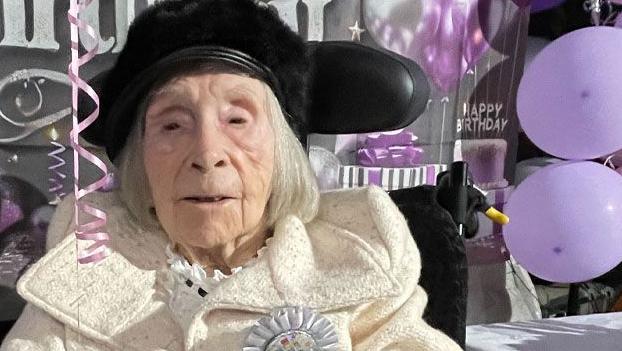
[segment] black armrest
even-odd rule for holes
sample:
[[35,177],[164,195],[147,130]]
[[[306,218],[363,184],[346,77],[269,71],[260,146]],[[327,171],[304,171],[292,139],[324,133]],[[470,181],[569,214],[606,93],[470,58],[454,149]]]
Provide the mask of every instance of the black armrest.
[[464,348],[466,328],[466,313],[468,278],[468,270],[465,247],[449,212],[439,205],[436,199],[436,186],[425,186],[402,189],[388,192],[407,220],[409,227],[421,254],[422,266],[420,284],[428,294],[429,300],[423,317],[426,322],[445,333]]
[[0,321],[0,343],[1,345],[3,341],[6,336],[12,327],[14,325],[15,321]]

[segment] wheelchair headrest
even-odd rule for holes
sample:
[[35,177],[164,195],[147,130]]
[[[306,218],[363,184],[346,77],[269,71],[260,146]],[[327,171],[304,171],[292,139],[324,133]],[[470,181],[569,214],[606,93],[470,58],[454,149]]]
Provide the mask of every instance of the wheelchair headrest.
[[430,88],[424,73],[416,63],[402,56],[386,50],[372,48],[355,42],[345,41],[328,41],[324,42],[309,42],[310,61],[312,66],[310,78],[310,102],[307,115],[309,133],[334,134],[347,134],[394,130],[406,127],[415,121],[425,110],[429,98]]

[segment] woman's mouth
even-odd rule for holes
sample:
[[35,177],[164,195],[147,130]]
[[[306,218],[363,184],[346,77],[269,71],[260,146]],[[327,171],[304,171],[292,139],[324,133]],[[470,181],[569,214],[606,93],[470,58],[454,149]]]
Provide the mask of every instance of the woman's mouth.
[[185,197],[184,200],[192,203],[199,204],[223,204],[228,201],[233,199],[233,198],[225,196],[194,196],[190,197]]

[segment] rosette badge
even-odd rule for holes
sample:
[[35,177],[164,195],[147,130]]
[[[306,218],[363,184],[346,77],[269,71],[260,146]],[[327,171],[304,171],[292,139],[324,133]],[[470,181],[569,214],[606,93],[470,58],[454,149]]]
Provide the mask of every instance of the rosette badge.
[[265,317],[256,322],[248,335],[243,351],[332,351],[337,350],[338,340],[333,324],[323,316],[305,307],[286,307],[276,310],[271,316]]

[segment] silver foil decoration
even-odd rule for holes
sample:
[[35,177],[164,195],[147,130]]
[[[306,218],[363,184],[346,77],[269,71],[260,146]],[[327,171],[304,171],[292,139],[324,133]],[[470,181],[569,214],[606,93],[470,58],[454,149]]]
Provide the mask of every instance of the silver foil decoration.
[[338,344],[338,338],[333,325],[328,319],[306,307],[298,306],[294,307],[284,307],[273,312],[271,316],[265,317],[256,322],[247,337],[243,351],[336,351]]
[[[33,96],[28,96],[24,93],[15,97],[14,102],[19,112],[26,117],[30,117],[40,112],[43,105],[43,94],[40,85],[47,81],[69,85],[70,83],[67,74],[45,69],[32,68],[18,70],[5,77],[0,79],[0,95],[10,84],[23,84],[24,88]],[[68,107],[51,114],[32,120],[22,120],[13,116],[7,115],[0,107],[0,125],[6,123],[13,127],[17,127],[19,130],[16,135],[6,136],[0,134],[0,144],[11,143],[21,140],[38,130],[54,123],[62,119],[67,116],[71,115],[72,109]]]

